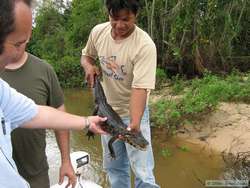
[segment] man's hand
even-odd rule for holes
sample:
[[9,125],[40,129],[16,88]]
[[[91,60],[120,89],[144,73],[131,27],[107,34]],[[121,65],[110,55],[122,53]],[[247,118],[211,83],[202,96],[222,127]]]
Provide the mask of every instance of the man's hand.
[[100,72],[99,68],[93,65],[89,64],[85,66],[84,65],[85,73],[85,79],[87,82],[89,87],[92,87],[90,88],[94,87],[94,79],[95,75],[99,75],[100,73]]
[[94,64],[95,60],[92,58],[88,56],[82,55],[81,58],[81,66],[83,67],[85,74],[85,80],[88,84],[89,87],[93,87],[94,85],[94,78],[95,74],[99,75],[99,71],[98,69]]
[[94,116],[88,116],[89,121],[90,123],[89,130],[94,133],[99,134],[107,134],[106,132],[102,130],[101,126],[107,119],[106,117]]
[[59,177],[59,185],[63,183],[64,177],[67,176],[68,178],[68,183],[65,188],[67,188],[71,185],[72,187],[70,188],[74,188],[76,184],[76,177],[72,166],[70,161],[66,162],[62,162],[62,164],[60,168]]
[[[137,133],[140,132],[140,124],[139,126],[135,126],[131,124],[129,124],[127,128],[127,131],[129,131],[133,133]],[[118,138],[121,140],[125,141],[123,136],[122,135],[118,135]]]

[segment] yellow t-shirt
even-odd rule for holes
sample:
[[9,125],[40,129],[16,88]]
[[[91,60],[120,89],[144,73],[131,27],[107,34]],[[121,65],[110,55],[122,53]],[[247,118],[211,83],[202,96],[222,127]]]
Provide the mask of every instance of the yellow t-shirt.
[[102,85],[108,102],[119,115],[123,117],[129,115],[129,106],[131,91],[132,88],[143,88],[147,89],[149,94],[150,89],[154,89],[155,85],[156,61],[156,48],[154,43],[148,34],[137,26],[131,35],[122,40],[114,40],[111,35],[111,27],[110,22],[105,22],[107,23],[100,24],[94,27],[91,32],[89,38],[85,47],[82,51],[82,55],[91,57],[96,60],[98,58],[101,66],[103,77]]

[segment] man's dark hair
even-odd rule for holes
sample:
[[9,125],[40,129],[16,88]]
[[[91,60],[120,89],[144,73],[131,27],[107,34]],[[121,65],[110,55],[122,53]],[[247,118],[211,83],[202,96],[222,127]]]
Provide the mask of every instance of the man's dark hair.
[[119,11],[123,9],[126,9],[130,11],[134,14],[137,15],[138,9],[139,11],[140,3],[139,5],[139,0],[106,0],[106,3],[105,3],[108,10],[109,15],[114,16],[116,16]]
[[1,0],[0,11],[0,55],[3,51],[4,46],[3,46],[7,36],[13,31],[15,27],[14,22],[14,11],[15,3],[19,2],[23,2],[29,6],[31,6],[31,4],[32,0]]

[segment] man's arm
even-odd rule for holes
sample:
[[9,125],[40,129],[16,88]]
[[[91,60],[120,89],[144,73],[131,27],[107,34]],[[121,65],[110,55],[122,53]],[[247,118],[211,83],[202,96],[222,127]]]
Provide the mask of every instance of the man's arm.
[[[68,178],[68,182],[67,186],[72,185],[72,187],[74,187],[76,183],[76,178],[70,159],[69,139],[69,135],[70,135],[68,130],[54,130],[57,142],[61,155],[61,165],[59,175],[59,184],[63,183],[64,177],[65,176],[69,177]],[[62,105],[58,108],[57,109],[61,111],[65,111],[65,109],[64,105]]]
[[145,108],[147,97],[147,91],[146,89],[136,88],[132,88],[132,91],[130,101],[130,123],[129,128],[131,128],[131,130],[138,131],[140,131],[140,125],[141,119],[143,115]]
[[89,122],[89,130],[97,134],[105,134],[107,133],[102,130],[101,125],[108,118],[104,118],[97,116],[92,116],[84,117],[60,111],[51,107],[47,106],[36,105],[38,106],[38,111],[36,115],[30,120],[22,124],[21,127],[26,128],[34,128],[51,129],[64,130],[68,129],[75,130],[83,130],[87,125]]
[[130,100],[130,119],[131,117],[130,124],[130,128],[135,130],[138,131],[140,130],[140,124],[145,108],[145,107],[147,100],[148,90],[150,89],[154,89],[155,82],[156,68],[156,48],[153,42],[153,41],[150,43],[148,43],[141,48],[135,62],[133,72],[133,78],[131,95]]

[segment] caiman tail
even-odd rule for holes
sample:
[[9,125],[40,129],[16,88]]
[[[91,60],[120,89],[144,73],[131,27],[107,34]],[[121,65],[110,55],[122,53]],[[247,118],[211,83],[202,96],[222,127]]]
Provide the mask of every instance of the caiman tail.
[[94,88],[93,90],[95,98],[95,104],[99,104],[101,102],[105,102],[105,103],[107,102],[105,94],[102,86],[100,82],[100,78],[101,80],[100,76],[96,75],[95,74]]

